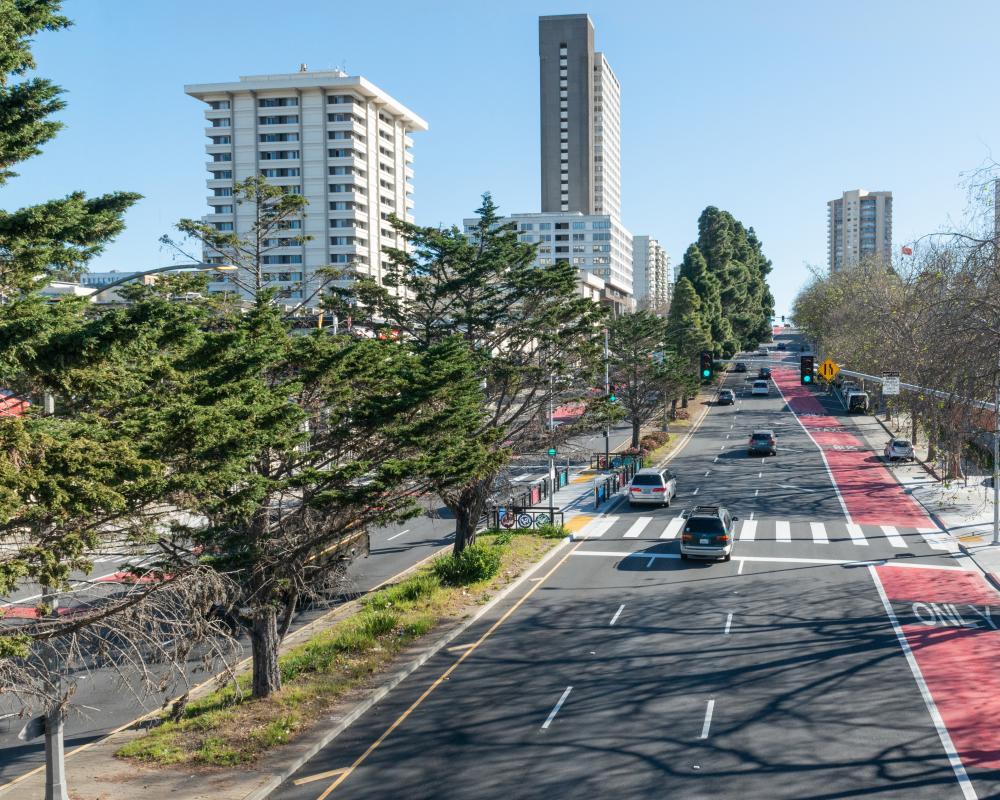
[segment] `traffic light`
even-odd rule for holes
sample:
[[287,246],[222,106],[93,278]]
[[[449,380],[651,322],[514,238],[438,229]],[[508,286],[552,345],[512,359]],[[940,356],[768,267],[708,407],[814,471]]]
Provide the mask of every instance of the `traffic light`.
[[616,394],[612,392],[609,396],[608,398],[609,402],[613,404],[617,402],[617,398]]
[[785,321],[785,315],[782,315],[781,318],[782,323],[786,322]]
[[809,385],[813,383],[814,379],[814,355],[800,356],[800,371],[801,383],[804,385]]
[[703,380],[709,380],[712,378],[714,365],[712,354],[708,352],[702,352],[700,358],[700,375]]

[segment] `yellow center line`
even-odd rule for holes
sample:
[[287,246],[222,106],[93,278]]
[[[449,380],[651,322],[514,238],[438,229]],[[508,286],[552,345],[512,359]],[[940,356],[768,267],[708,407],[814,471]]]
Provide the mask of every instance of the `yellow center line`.
[[293,781],[293,785],[301,785],[320,780],[338,775],[344,772],[348,768],[337,769],[319,773],[298,779]]
[[463,661],[485,641],[559,568],[563,565],[566,561],[584,542],[579,542],[571,549],[536,583],[512,606],[440,676],[341,774],[335,780],[316,800],[324,800],[394,732],[410,715],[429,696],[461,665]]

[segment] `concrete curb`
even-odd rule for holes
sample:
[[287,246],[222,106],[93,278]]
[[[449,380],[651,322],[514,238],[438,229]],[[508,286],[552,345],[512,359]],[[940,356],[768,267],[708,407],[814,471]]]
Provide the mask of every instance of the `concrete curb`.
[[1000,591],[1000,575],[989,571],[982,566],[977,559],[975,553],[967,548],[963,543],[959,541],[958,545],[961,552],[978,567],[983,574],[986,580],[998,591]]
[[264,783],[243,796],[242,800],[264,800],[293,774],[357,720],[384,698],[404,680],[435,655],[445,646],[463,633],[526,581],[570,542],[570,537],[566,537],[473,615],[450,630],[426,647],[413,661],[395,672],[367,698],[356,706],[334,727],[315,735],[315,741],[309,743],[305,750],[291,761],[286,763]]

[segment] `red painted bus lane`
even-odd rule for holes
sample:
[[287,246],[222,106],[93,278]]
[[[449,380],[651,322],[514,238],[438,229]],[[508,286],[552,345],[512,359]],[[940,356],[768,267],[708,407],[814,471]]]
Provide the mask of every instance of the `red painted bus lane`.
[[908,495],[881,461],[860,438],[835,417],[830,415],[810,389],[801,385],[799,371],[783,367],[775,367],[772,374],[775,383],[788,405],[821,450],[836,486],[852,521],[857,524],[882,525],[932,530],[937,528],[923,508]]
[[872,568],[882,587],[956,753],[966,770],[1000,770],[1000,647],[1000,596],[980,575],[959,570],[915,569],[881,566]]

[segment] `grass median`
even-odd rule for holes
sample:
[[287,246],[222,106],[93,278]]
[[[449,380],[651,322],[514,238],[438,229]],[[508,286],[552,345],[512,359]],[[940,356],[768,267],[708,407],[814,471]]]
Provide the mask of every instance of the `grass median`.
[[491,532],[478,536],[478,547],[467,557],[457,561],[448,556],[426,565],[406,579],[366,596],[358,611],[280,656],[283,689],[270,698],[256,701],[249,696],[249,675],[188,704],[177,721],[164,717],[145,734],[123,745],[116,753],[118,757],[157,766],[194,765],[225,767],[250,764],[270,749],[288,743],[385,667],[405,648],[436,629],[467,616],[520,575],[566,534],[561,528],[527,532]]

